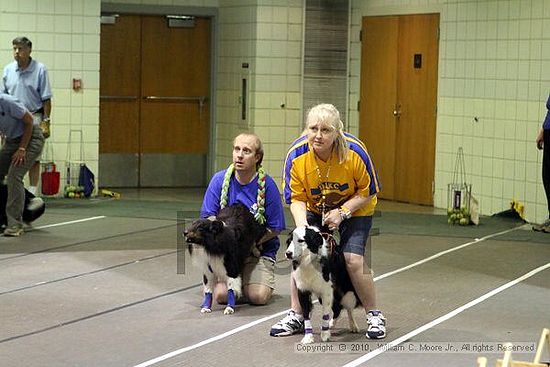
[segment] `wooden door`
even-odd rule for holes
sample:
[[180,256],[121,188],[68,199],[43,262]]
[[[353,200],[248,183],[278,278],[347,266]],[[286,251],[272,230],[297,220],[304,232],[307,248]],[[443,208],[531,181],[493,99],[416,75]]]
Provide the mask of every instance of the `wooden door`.
[[[156,16],[142,16],[142,27],[147,31],[142,33],[142,61],[141,138],[142,166],[139,174],[143,186],[204,186],[205,171],[199,178],[197,172],[206,168],[206,155],[208,151],[210,63],[210,22],[204,18],[195,18],[194,27],[169,27],[165,18]],[[163,182],[169,180],[169,185]]]
[[141,84],[141,16],[119,16],[113,24],[101,24],[100,55],[100,98],[99,151],[99,178],[102,186],[133,187],[138,186],[139,158],[139,131]]
[[364,17],[363,22],[363,31],[361,87],[360,136],[365,141],[378,170],[383,187],[380,198],[420,204],[433,205],[433,183],[435,167],[435,145],[437,90],[438,40],[439,14],[434,14],[379,17]]
[[[378,174],[384,189],[379,193],[379,197],[387,199],[393,199],[395,195],[395,189],[394,180],[388,178],[393,177],[395,170],[395,153],[396,135],[396,125],[393,113],[397,99],[397,70],[398,50],[397,46],[398,32],[398,18],[393,16],[389,17],[369,17],[369,21],[363,25],[363,40],[361,62],[360,121],[359,137],[365,143],[370,154],[375,163]],[[368,37],[364,36],[368,33]]]
[[433,185],[435,166],[435,147],[438,63],[438,37],[439,17],[436,13],[431,15],[414,15],[400,17],[399,28],[399,50],[397,96],[399,115],[397,121],[397,129],[395,177],[396,196],[397,200],[421,204],[433,205]]
[[101,45],[101,73],[100,160],[100,178],[102,186],[145,187],[191,187],[204,186],[206,181],[206,161],[209,147],[210,20],[206,18],[196,18],[182,26],[173,26],[165,16],[119,15],[113,24],[102,24]]

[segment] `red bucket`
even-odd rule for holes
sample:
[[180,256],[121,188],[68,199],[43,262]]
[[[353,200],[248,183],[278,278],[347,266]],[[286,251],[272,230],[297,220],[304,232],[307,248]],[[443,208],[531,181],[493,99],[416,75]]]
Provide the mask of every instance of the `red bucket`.
[[54,163],[46,171],[42,172],[41,177],[41,190],[43,195],[55,195],[58,193],[60,185],[60,172],[57,172]]

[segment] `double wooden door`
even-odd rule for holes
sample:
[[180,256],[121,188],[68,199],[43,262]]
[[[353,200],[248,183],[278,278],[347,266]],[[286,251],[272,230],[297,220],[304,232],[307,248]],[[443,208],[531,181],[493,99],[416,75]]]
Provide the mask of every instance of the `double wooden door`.
[[194,18],[184,27],[172,27],[165,16],[119,15],[109,24],[101,24],[100,79],[100,90],[99,169],[101,186],[124,187],[183,187],[204,186],[206,179],[206,162],[209,144],[210,46],[210,20],[206,18]]
[[386,199],[433,206],[433,186],[434,178],[438,66],[438,44],[439,14],[426,14],[424,15],[382,16],[364,17],[362,24],[361,81],[360,94],[360,138],[364,141],[375,164],[383,187],[379,197]]

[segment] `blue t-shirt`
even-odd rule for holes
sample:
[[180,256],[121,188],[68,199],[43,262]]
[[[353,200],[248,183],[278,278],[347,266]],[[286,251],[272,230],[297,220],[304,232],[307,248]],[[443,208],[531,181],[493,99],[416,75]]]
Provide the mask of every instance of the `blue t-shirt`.
[[550,94],[546,103],[547,111],[547,112],[543,125],[543,129],[548,130],[550,130]]
[[22,119],[27,110],[20,102],[13,97],[4,93],[0,93],[0,134],[4,135],[8,139],[14,139],[23,135],[24,129],[24,123]]
[[[285,229],[285,221],[282,203],[279,191],[274,181],[270,176],[266,175],[266,189],[265,208],[266,226],[270,229],[277,231],[281,231]],[[242,185],[236,180],[235,175],[232,175],[229,186],[228,195],[228,205],[240,203],[248,207],[253,214],[257,212],[257,199],[258,181],[257,176],[248,184]],[[224,177],[226,169],[215,174],[212,178],[206,191],[201,210],[201,217],[205,218],[218,213],[220,209],[220,199]],[[261,255],[274,259],[281,244],[277,236],[263,244],[263,250]]]
[[33,59],[31,59],[29,64],[25,70],[20,70],[18,66],[17,62],[13,61],[4,68],[3,75],[4,92],[14,96],[31,112],[35,112],[43,107],[43,101],[51,99],[52,95],[49,81],[48,72],[43,64]]

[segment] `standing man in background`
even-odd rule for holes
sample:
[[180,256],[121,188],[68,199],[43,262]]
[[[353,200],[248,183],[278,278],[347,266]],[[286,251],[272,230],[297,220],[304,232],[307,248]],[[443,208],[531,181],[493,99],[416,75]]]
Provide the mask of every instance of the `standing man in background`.
[[[550,93],[546,103],[547,113],[543,124],[539,130],[536,140],[537,147],[539,150],[543,149],[542,175],[543,183],[547,199],[548,211],[548,218],[550,218]],[[550,219],[548,219],[541,224],[532,226],[533,230],[550,233]]]
[[[51,99],[52,95],[47,71],[45,66],[41,63],[31,58],[32,47],[32,43],[27,37],[17,37],[12,41],[13,47],[13,53],[15,61],[5,66],[3,73],[3,92],[13,96],[23,104],[30,112],[33,118],[33,124],[40,127],[45,138],[49,137],[50,131]],[[29,171],[29,176],[30,186],[28,190],[34,195],[37,195],[37,188],[40,175],[40,156],[38,156]]]

